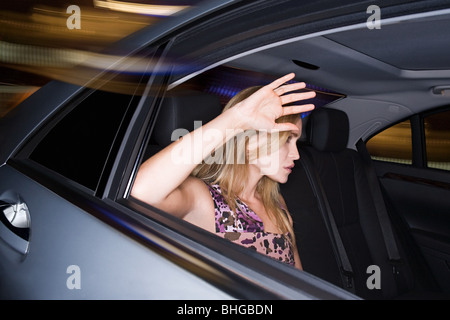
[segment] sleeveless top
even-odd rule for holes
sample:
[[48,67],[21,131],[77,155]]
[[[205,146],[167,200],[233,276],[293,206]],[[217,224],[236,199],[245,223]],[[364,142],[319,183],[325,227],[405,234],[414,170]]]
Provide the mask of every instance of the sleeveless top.
[[232,212],[229,206],[222,195],[220,188],[218,184],[211,185],[207,184],[214,202],[215,212],[215,229],[217,235],[229,240],[240,245],[254,250],[277,260],[288,264],[294,266],[295,263],[292,249],[287,237],[289,237],[289,233],[283,234],[265,232],[263,223],[257,214],[253,211],[243,202],[238,198],[236,212]]

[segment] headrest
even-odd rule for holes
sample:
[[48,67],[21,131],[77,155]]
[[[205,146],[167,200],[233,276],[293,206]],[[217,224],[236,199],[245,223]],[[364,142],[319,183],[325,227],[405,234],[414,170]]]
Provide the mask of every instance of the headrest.
[[338,152],[344,150],[347,146],[349,134],[349,122],[347,114],[341,110],[326,108],[318,108],[311,113],[309,117],[306,130],[310,144],[319,151]]
[[195,91],[185,91],[177,94],[172,94],[165,98],[161,107],[152,136],[153,141],[163,148],[172,143],[171,136],[175,129],[185,129],[189,131],[194,130],[194,121],[201,121],[202,126],[219,115],[222,110],[219,97]]

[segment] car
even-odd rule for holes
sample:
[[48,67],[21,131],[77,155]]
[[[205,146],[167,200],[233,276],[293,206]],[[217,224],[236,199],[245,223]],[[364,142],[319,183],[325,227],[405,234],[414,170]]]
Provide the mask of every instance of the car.
[[[447,54],[450,4],[440,1],[378,1],[376,6],[364,1],[207,1],[124,38],[102,54],[113,57],[106,68],[78,67],[76,73],[87,76],[83,85],[53,80],[0,119],[0,205],[2,209],[0,229],[0,297],[7,299],[255,299],[354,299],[447,298],[450,292],[449,183],[447,148],[450,128],[445,120],[450,89],[450,61]],[[232,243],[130,196],[139,164],[175,139],[174,130],[188,131],[210,120],[236,92],[250,85],[262,85],[293,71],[297,81],[306,81],[308,90],[316,90],[315,111],[304,115],[304,132],[299,142],[300,158],[291,178],[281,189],[291,213],[304,272]],[[317,138],[325,139],[330,149],[320,149]]]

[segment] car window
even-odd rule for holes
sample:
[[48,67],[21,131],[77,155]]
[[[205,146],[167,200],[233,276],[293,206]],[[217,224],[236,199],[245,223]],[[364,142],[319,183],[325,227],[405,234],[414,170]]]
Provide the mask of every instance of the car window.
[[38,144],[30,155],[30,159],[90,189],[95,190],[114,142],[118,137],[119,129],[126,114],[133,111],[136,103],[132,103],[132,95],[117,93],[101,90],[96,90],[91,93],[57,123]]
[[412,164],[412,145],[411,122],[410,120],[405,120],[388,128],[374,136],[369,140],[367,141],[366,146],[373,160],[377,160],[405,164]]
[[427,167],[445,170],[450,170],[450,110],[437,113],[424,117],[425,139],[426,151]]
[[[142,163],[185,134],[205,124],[219,115],[226,104],[240,91],[251,86],[260,86],[268,84],[274,80],[275,76],[249,70],[233,68],[223,65],[204,72],[173,88],[169,89],[162,95],[161,102],[155,110],[148,127],[149,132],[148,139],[143,141],[144,146],[138,163]],[[316,91],[316,97],[310,100],[301,101],[303,103],[315,103],[316,109],[343,97],[344,95],[307,83],[305,91],[312,90]],[[148,183],[158,184],[158,180],[152,180],[149,176]],[[177,152],[172,152],[173,159],[177,161]],[[222,159],[213,157],[214,161]],[[301,116],[307,116],[308,112]],[[132,201],[138,200],[132,197]]]

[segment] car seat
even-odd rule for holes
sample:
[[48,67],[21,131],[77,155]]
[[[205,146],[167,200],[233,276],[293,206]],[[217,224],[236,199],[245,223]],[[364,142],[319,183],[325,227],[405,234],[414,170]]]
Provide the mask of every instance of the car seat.
[[[328,269],[322,272],[329,276],[333,274],[334,283],[367,299],[434,298],[443,296],[429,291],[435,289],[434,284],[426,283],[420,275],[414,273],[402,244],[399,240],[398,234],[394,232],[392,240],[385,241],[386,221],[380,222],[373,191],[367,176],[367,167],[358,151],[347,148],[349,129],[349,121],[345,112],[328,108],[321,108],[312,112],[307,122],[306,128],[308,144],[300,146],[300,151],[302,170],[294,169],[286,186],[281,186],[284,196],[294,220],[300,255],[307,271],[308,259],[312,259],[312,265],[316,266],[323,264],[322,269]],[[315,196],[314,214],[322,219],[325,228],[314,230],[309,229],[310,220],[302,221],[303,210],[311,210],[302,206],[305,199],[309,199],[306,203],[314,203],[310,198],[312,192]],[[302,257],[302,251],[315,251],[315,243],[331,241],[329,245],[321,245],[321,247],[328,247],[328,251],[316,250],[316,256],[308,255]],[[372,285],[373,265],[379,269],[379,289]],[[393,260],[388,253],[392,247],[399,251],[399,257]],[[302,243],[302,239],[307,236],[304,230],[313,235],[315,242],[309,241]],[[323,257],[330,254],[331,247],[336,263],[329,263],[330,257]],[[427,269],[421,269],[419,273],[428,273]],[[394,229],[388,219],[388,227]],[[335,275],[340,272],[340,279]],[[317,271],[310,270],[313,274]]]
[[163,100],[157,114],[156,122],[151,135],[149,144],[145,152],[144,159],[148,158],[167,146],[180,137],[176,133],[186,133],[192,131],[197,127],[205,124],[219,115],[222,110],[219,97],[198,91],[190,90],[179,90],[175,89],[168,92],[166,97]]

